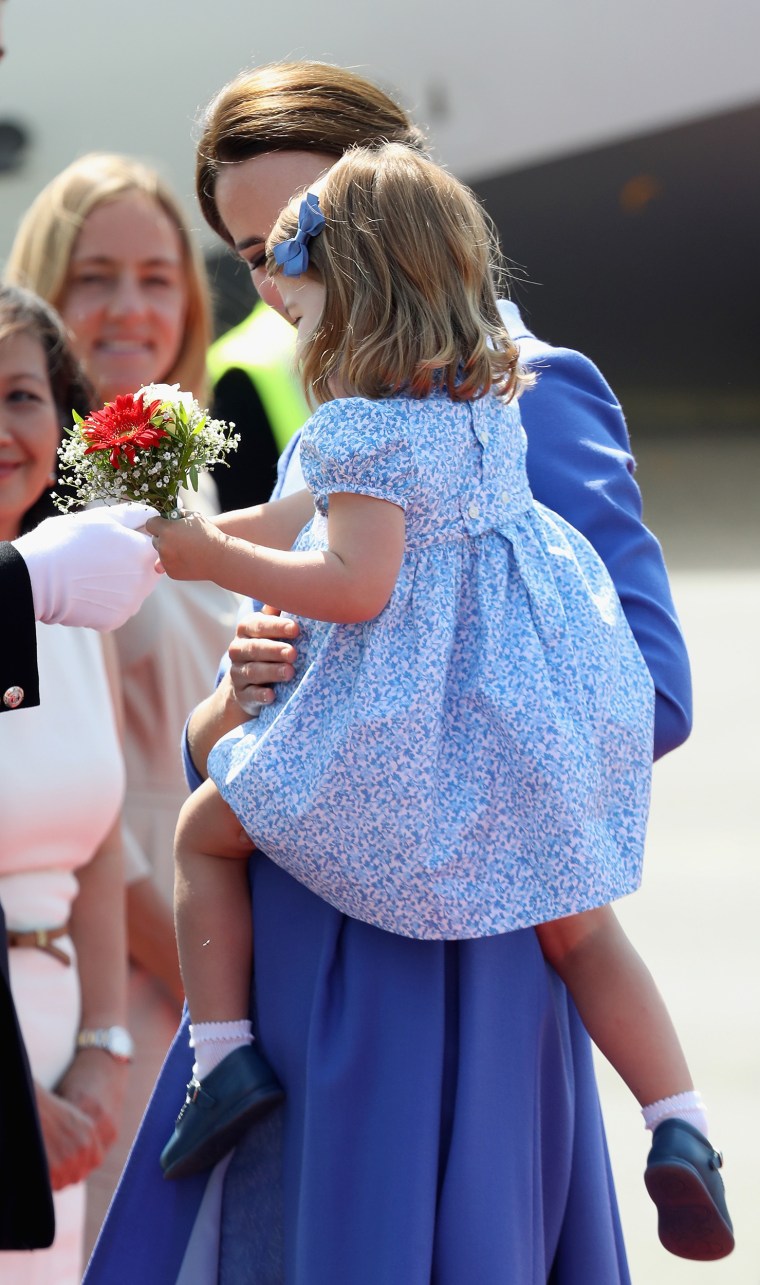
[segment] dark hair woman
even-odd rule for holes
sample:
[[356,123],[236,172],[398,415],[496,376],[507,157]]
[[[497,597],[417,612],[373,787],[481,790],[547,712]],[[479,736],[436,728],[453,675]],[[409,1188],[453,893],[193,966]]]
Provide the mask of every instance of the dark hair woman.
[[[459,1285],[471,1279],[481,1285],[577,1285],[579,1279],[617,1285],[628,1278],[587,1036],[556,974],[544,962],[533,929],[460,942],[407,940],[343,915],[279,869],[260,852],[249,865],[253,889],[256,990],[253,1028],[286,1093],[285,1108],[254,1128],[227,1163],[211,1173],[164,1184],[157,1157],[174,1124],[177,1087],[191,1078],[185,1026],[170,1053],[87,1277],[88,1285],[111,1282],[126,1259],[145,1285],[183,1284],[203,1269],[223,1282],[263,1279],[297,1285]],[[537,386],[522,399],[533,493],[585,533],[607,564],[656,686],[659,754],[676,746],[688,733],[690,701],[688,667],[659,548],[642,524],[624,420],[610,389],[587,358],[536,342],[511,304],[501,310],[524,363],[542,367]],[[294,194],[310,185],[350,146],[387,140],[422,146],[420,134],[390,97],[354,73],[315,62],[290,62],[247,72],[223,89],[206,112],[198,145],[197,184],[202,210],[211,227],[246,261],[263,298],[277,306],[276,291],[266,280],[265,243],[280,212]],[[294,622],[256,615],[240,625],[230,653],[233,668],[188,723],[188,769],[194,785],[206,774],[207,752],[225,731],[246,720],[246,710],[275,699],[267,684],[292,677]],[[281,463],[279,495],[302,486],[296,438]],[[200,1268],[199,1245],[210,1253]]]

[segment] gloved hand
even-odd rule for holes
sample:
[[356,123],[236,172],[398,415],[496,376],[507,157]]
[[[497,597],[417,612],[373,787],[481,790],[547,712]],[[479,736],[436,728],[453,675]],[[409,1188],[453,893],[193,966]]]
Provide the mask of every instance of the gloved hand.
[[149,518],[159,516],[154,508],[136,503],[123,503],[47,519],[31,532],[12,542],[26,562],[31,580],[36,619],[42,622],[89,627],[103,631],[115,629],[136,612],[158,582],[155,553],[149,536],[138,530]]

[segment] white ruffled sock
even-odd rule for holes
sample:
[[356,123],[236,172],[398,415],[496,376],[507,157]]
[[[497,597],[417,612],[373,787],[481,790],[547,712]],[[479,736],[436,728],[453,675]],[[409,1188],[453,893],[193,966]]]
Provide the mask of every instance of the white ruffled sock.
[[235,1050],[253,1043],[253,1037],[250,1019],[242,1019],[235,1021],[191,1024],[189,1028],[190,1038],[190,1046],[195,1050],[194,1077],[202,1083],[204,1078],[222,1062],[226,1056]]
[[706,1110],[699,1091],[691,1090],[658,1101],[642,1108],[642,1112],[646,1129],[653,1131],[665,1119],[674,1118],[682,1120],[697,1128],[704,1136],[708,1138],[708,1124]]

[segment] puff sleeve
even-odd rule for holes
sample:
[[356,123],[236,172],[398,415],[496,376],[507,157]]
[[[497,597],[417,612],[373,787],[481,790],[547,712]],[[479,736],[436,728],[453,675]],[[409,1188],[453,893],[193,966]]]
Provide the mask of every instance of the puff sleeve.
[[304,428],[300,451],[304,477],[320,512],[326,513],[329,494],[354,493],[382,499],[406,509],[414,499],[416,486],[416,470],[401,401],[390,399],[375,401],[362,398],[346,398],[327,403],[318,409]]

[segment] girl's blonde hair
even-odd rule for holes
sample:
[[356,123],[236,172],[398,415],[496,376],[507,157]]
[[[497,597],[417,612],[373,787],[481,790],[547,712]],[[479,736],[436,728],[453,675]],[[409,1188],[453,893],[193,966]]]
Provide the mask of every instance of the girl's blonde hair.
[[111,153],[90,153],[73,162],[42,190],[23,218],[15,238],[4,274],[7,281],[29,288],[57,308],[64,299],[75,242],[88,215],[96,206],[136,192],[145,196],[161,208],[178,232],[182,248],[187,302],[184,330],[179,353],[171,371],[156,373],[156,381],[179,383],[181,388],[191,390],[202,402],[206,389],[206,356],[211,336],[211,316],[208,284],[205,266],[180,203],[155,170],[137,160]]
[[219,213],[214,192],[222,167],[275,151],[313,151],[337,158],[350,148],[375,144],[385,140],[424,149],[426,139],[404,110],[380,88],[348,69],[316,61],[301,60],[275,63],[248,70],[223,87],[205,110],[197,145],[196,190],[201,210],[210,227],[229,244],[233,243]]
[[[409,147],[397,143],[348,151],[319,183],[319,204],[326,221],[324,230],[309,242],[310,272],[325,285],[325,303],[321,319],[303,348],[301,366],[303,381],[318,403],[331,400],[330,381],[337,379],[354,394],[377,400],[403,391],[422,398],[438,387],[460,402],[480,397],[491,389],[508,398],[533,379],[519,371],[517,349],[504,326],[497,305],[497,283],[502,271],[495,230],[474,195],[450,174]],[[293,237],[298,229],[299,199],[283,210],[267,242],[267,269],[274,278],[280,271],[272,253],[276,245]]]

